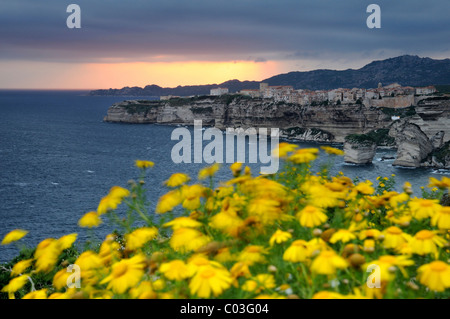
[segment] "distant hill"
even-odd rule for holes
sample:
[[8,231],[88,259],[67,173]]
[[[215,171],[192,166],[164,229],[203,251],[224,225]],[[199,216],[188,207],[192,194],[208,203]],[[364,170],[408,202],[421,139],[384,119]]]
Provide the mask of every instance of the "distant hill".
[[[397,57],[379,61],[374,61],[360,69],[349,69],[341,71],[331,70],[318,70],[303,72],[291,72],[274,76],[260,82],[266,82],[270,85],[292,85],[295,89],[326,90],[338,88],[376,88],[379,82],[385,85],[397,82],[405,86],[411,86],[446,85],[450,84],[450,59],[438,60],[407,55]],[[149,96],[175,95],[179,96],[200,95],[209,94],[211,88],[226,87],[233,93],[245,89],[258,89],[260,81],[244,81],[232,80],[219,84],[188,86],[180,86],[173,88],[165,88],[155,85],[149,85],[143,88],[137,87],[127,87],[120,89],[111,89],[90,91],[91,95]]]

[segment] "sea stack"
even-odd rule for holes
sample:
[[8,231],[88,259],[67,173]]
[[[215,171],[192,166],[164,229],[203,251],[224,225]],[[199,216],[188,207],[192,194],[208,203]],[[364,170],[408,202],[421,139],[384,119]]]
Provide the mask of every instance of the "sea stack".
[[377,145],[375,141],[367,135],[361,134],[353,134],[345,137],[344,148],[344,153],[345,151],[344,160],[346,163],[359,164],[371,164],[374,156],[376,152]]

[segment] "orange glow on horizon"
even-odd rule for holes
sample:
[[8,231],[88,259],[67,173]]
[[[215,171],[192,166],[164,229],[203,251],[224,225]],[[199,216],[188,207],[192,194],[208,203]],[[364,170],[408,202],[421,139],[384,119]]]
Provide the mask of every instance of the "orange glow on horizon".
[[0,63],[0,68],[5,73],[5,77],[0,78],[0,88],[47,89],[98,89],[121,88],[127,86],[137,86],[142,87],[153,84],[163,87],[172,87],[190,85],[220,84],[226,81],[236,79],[242,81],[259,81],[280,73],[283,68],[282,63],[273,61],[260,62],[246,61],[225,61],[221,62],[201,61],[171,62],[157,62],[151,63],[141,62],[119,63],[83,63],[79,64],[23,61],[13,61],[8,63]]
[[216,62],[209,62],[193,61],[187,62],[127,63],[103,64],[90,64],[86,65],[86,79],[94,85],[100,88],[120,88],[126,86],[143,86],[151,84],[155,84],[164,87],[175,87],[179,85],[196,85],[219,84],[229,80],[237,79],[242,81],[247,80],[254,81],[258,81],[277,74],[278,67],[276,62],[269,62],[258,63],[246,61]]

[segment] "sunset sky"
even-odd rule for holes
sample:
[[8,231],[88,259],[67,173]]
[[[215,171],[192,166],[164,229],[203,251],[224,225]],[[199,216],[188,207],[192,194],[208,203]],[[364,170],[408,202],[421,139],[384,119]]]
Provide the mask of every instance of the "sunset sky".
[[[96,89],[155,84],[166,87],[185,85],[220,83],[232,79],[259,81],[280,73],[318,69],[336,69],[359,68],[372,61],[408,54],[439,59],[450,58],[450,1],[446,0],[344,0],[150,0],[71,0],[0,0],[0,88],[55,89]],[[382,29],[368,29],[366,7],[374,2],[381,7]],[[66,8],[71,2],[81,6],[81,29],[68,29]]]

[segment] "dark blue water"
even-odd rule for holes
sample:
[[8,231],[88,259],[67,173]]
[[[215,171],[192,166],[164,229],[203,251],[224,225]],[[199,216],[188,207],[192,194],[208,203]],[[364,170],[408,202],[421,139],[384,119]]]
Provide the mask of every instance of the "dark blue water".
[[[195,178],[199,169],[207,164],[174,164],[171,159],[171,149],[178,142],[170,140],[174,126],[152,125],[135,125],[104,123],[103,118],[112,103],[122,101],[124,97],[93,97],[79,91],[60,92],[38,91],[0,91],[0,238],[13,229],[20,228],[28,230],[29,234],[21,241],[30,247],[49,237],[55,238],[74,232],[79,233],[81,242],[86,235],[85,230],[78,227],[77,222],[84,213],[96,209],[100,198],[106,195],[112,185],[126,186],[129,179],[138,178],[138,172],[134,165],[134,159],[153,160],[156,164],[147,177],[148,196],[154,203],[166,191],[161,185],[173,172],[186,172]],[[341,157],[337,161],[331,173],[341,172],[352,178],[356,176],[374,181],[377,176],[389,176],[396,173],[399,187],[407,180],[411,182],[416,190],[427,184],[429,176],[441,176],[428,169],[411,170],[391,167],[392,161],[384,162],[377,160],[384,156],[391,156],[395,154],[392,150],[378,150],[373,165],[358,167],[344,164]],[[15,245],[0,246],[0,262],[8,261],[19,252]],[[113,229],[105,224],[95,231],[102,238]],[[219,179],[232,178],[225,164],[218,174]],[[318,146],[303,142],[302,146]],[[251,165],[256,173],[259,166]]]

